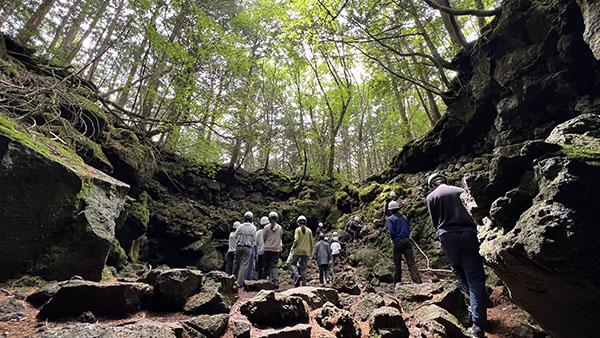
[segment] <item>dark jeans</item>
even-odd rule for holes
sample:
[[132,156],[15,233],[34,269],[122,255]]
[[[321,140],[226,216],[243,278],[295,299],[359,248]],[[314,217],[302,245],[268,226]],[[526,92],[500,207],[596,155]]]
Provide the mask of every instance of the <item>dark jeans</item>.
[[444,251],[458,280],[461,287],[464,291],[469,293],[472,318],[474,323],[483,328],[487,321],[486,306],[485,277],[483,266],[483,260],[479,253],[479,245],[475,232],[448,232],[439,237]]
[[278,268],[279,252],[265,251],[264,254],[264,260],[266,275],[265,273],[265,278],[268,278],[273,284],[278,285],[279,284],[278,277]]
[[336,263],[336,260],[339,256],[339,254],[333,254],[332,257],[332,262],[331,267],[334,268]]
[[319,280],[322,285],[324,281],[323,277],[324,278],[325,276],[325,279],[328,283],[329,281],[329,264],[322,264],[324,265],[319,265]]
[[255,244],[252,248],[251,256],[247,271],[246,280],[252,280],[253,278],[254,262],[257,256],[257,247]]
[[257,257],[257,269],[258,279],[263,279],[266,277],[265,270],[264,258],[264,254],[258,254]]
[[225,272],[230,275],[232,274],[233,270],[233,265],[235,254],[235,252],[228,252],[226,256],[226,263]]
[[395,266],[394,280],[395,284],[401,281],[402,269],[402,256],[404,256],[406,260],[411,279],[413,283],[421,283],[420,274],[414,260],[412,245],[410,238],[406,237],[407,238],[401,238],[393,241],[393,258]]

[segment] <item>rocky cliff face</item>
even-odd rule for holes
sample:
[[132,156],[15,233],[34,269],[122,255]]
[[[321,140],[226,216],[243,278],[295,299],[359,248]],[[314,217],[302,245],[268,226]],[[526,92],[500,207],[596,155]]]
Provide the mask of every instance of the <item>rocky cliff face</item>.
[[[502,14],[493,21],[471,51],[461,53],[454,62],[462,67],[452,91],[447,113],[428,135],[406,146],[394,160],[391,168],[375,179],[381,182],[404,177],[423,177],[434,169],[448,174],[454,184],[465,186],[472,195],[471,212],[482,224],[480,235],[485,259],[507,286],[513,299],[532,315],[554,337],[594,337],[600,328],[600,311],[597,306],[600,300],[600,272],[598,267],[600,234],[595,217],[600,186],[596,181],[600,174],[600,143],[598,138],[600,106],[600,64],[592,52],[597,52],[597,4],[592,1],[580,1],[581,8],[574,1],[508,0],[502,4]],[[427,190],[422,180],[420,189]]]

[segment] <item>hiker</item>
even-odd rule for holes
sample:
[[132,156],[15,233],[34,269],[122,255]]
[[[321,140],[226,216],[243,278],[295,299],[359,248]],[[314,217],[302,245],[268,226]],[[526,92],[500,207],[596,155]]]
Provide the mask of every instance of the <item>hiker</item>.
[[264,251],[264,227],[269,224],[269,220],[267,216],[262,216],[259,223],[261,228],[257,231],[255,240],[257,247],[257,263],[256,265],[257,269],[258,279],[264,279],[265,277]]
[[323,223],[321,222],[319,222],[315,232],[316,239],[319,239],[321,235],[325,235],[326,231],[326,230]]
[[235,230],[242,224],[238,221],[234,222],[232,227],[232,231],[229,235],[229,244],[228,251],[226,257],[226,263],[225,272],[230,275],[232,274],[233,269],[233,265],[236,249]]
[[388,208],[391,213],[387,220],[387,230],[391,238],[393,245],[393,259],[395,267],[394,278],[394,283],[398,283],[401,282],[402,267],[402,257],[403,255],[407,263],[411,279],[413,283],[421,284],[420,274],[414,260],[412,245],[410,237],[410,227],[406,216],[400,213],[400,209],[399,204],[395,201],[390,201],[388,207]]
[[278,268],[277,263],[278,265],[279,256],[282,250],[282,227],[277,223],[278,215],[275,211],[269,213],[269,224],[266,225],[263,230],[264,248],[265,277],[275,285],[278,287],[279,283]]
[[243,287],[252,256],[252,249],[255,244],[256,228],[253,222],[253,212],[247,211],[244,215],[244,222],[237,229],[234,235],[236,242],[236,252],[234,262],[233,272],[234,276],[237,276],[237,283],[239,287]]
[[295,287],[299,286],[301,280],[303,286],[306,286],[307,276],[307,265],[309,256],[313,253],[313,245],[312,232],[306,225],[307,221],[305,216],[302,215],[298,217],[297,222],[298,226],[295,231],[293,245],[292,244],[293,256],[291,262],[292,268],[297,267],[293,270],[300,270],[295,273]]
[[334,236],[330,245],[331,251],[332,261],[331,268],[332,266],[332,270],[335,266],[336,261],[339,256],[341,252],[341,245],[338,240],[338,238],[335,232],[334,231]]
[[331,283],[330,282],[329,273],[329,265],[331,258],[331,251],[330,247],[326,241],[326,237],[322,234],[319,238],[319,242],[315,246],[313,258],[315,259],[317,264],[319,268],[319,280],[322,285],[324,285],[324,277],[327,284]]
[[352,241],[355,241],[359,239],[360,232],[362,228],[364,225],[360,223],[360,217],[358,216],[354,216],[354,217],[350,219],[347,223],[345,231],[346,230],[352,237]]
[[386,199],[384,207],[384,213],[385,217],[389,217],[392,214],[389,209],[388,206],[391,201],[395,201],[397,200],[397,196],[395,192],[393,190],[391,193],[390,191],[389,197]]
[[472,320],[473,324],[468,330],[472,337],[477,338],[485,337],[484,328],[487,319],[486,306],[485,276],[483,266],[483,260],[479,253],[479,243],[477,237],[477,231],[475,222],[464,206],[460,196],[465,190],[459,187],[449,185],[446,177],[438,172],[429,176],[427,184],[433,190],[427,197],[427,204],[433,224],[436,229],[436,233],[442,245],[443,250],[446,255],[462,289],[469,294]]

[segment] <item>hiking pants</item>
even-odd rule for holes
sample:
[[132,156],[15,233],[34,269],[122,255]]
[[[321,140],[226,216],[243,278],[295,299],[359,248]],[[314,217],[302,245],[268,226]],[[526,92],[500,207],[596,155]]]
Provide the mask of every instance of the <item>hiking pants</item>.
[[233,264],[235,255],[235,251],[231,251],[233,252],[227,252],[226,257],[226,263],[225,272],[230,275],[232,274],[233,270]]
[[324,265],[319,265],[319,280],[322,285],[324,281],[323,277],[324,278],[325,276],[325,279],[328,283],[329,281],[329,265],[327,264],[322,264]]
[[401,282],[402,268],[402,256],[404,256],[406,260],[411,279],[413,283],[421,283],[420,274],[415,263],[413,254],[412,245],[410,238],[406,237],[393,241],[393,258],[395,266],[394,279],[394,283]]
[[243,286],[246,278],[248,268],[250,263],[252,252],[252,248],[248,246],[243,246],[237,245],[233,268],[233,275],[237,277],[237,283],[239,287]]
[[[292,261],[290,263],[291,267],[292,265],[292,270],[293,270],[298,272],[295,273],[300,275],[302,279],[302,285],[305,286],[307,281],[307,265],[309,256],[307,255],[293,255]],[[299,261],[299,266],[298,264]]]
[[464,232],[452,232],[446,233],[440,236],[440,240],[443,249],[451,265],[451,269],[455,274],[459,282],[460,286],[464,291],[469,293],[472,318],[473,322],[481,327],[485,327],[487,318],[486,307],[485,276],[483,266],[483,260],[479,253],[479,244],[475,232],[462,231]]
[[278,277],[278,266],[277,266],[279,258],[279,252],[268,251],[264,251],[264,261],[266,273],[265,276],[268,279],[273,283],[277,285],[279,284]]

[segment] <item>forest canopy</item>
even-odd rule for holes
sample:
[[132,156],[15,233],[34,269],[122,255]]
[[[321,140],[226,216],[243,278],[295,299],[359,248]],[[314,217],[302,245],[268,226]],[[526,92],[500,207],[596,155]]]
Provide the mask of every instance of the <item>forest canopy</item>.
[[183,154],[201,162],[217,162],[250,170],[267,169],[298,175],[307,173],[332,178],[336,175],[356,182],[383,170],[404,144],[428,131],[441,117],[444,111],[443,100],[455,70],[451,61],[461,48],[469,49],[484,27],[499,11],[499,1],[483,0],[203,0],[1,0],[0,24],[2,31],[37,50],[40,55],[59,65],[72,65],[73,72],[97,85],[103,99],[124,121],[161,150]]

